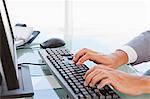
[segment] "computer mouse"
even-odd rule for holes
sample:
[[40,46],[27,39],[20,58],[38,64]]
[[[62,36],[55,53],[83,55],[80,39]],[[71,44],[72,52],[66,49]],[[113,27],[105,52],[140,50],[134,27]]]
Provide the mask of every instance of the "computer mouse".
[[52,38],[46,41],[39,45],[41,46],[41,47],[45,49],[46,48],[53,48],[60,47],[65,45],[65,42],[62,40],[58,38]]

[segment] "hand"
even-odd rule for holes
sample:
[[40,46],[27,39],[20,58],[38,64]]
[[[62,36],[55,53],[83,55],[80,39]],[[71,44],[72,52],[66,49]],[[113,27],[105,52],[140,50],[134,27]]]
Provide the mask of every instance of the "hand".
[[122,93],[130,95],[140,95],[147,92],[145,92],[146,89],[148,93],[149,91],[150,93],[150,77],[146,77],[136,76],[130,75],[121,71],[115,70],[111,68],[109,68],[105,66],[99,65],[100,66],[96,66],[86,72],[85,77],[84,75],[85,80],[84,85],[87,86],[88,86],[88,85],[92,87],[99,82],[98,86],[97,86],[99,89],[105,86],[106,85],[111,85],[113,88]]
[[97,64],[102,64],[109,67],[114,68],[116,68],[121,65],[127,63],[127,56],[124,52],[120,51],[116,51],[116,52],[109,55],[107,55],[93,51],[89,49],[85,48],[81,50],[77,53],[75,55],[73,59],[73,60],[76,65],[80,65],[84,63],[85,61],[89,60],[95,62]]

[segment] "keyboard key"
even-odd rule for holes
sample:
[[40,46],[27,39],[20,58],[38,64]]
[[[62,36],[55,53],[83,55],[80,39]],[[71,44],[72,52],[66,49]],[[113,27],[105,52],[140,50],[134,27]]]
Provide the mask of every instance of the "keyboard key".
[[73,58],[73,56],[68,56],[68,58],[67,56],[68,60],[72,60]]
[[80,93],[80,90],[77,88],[74,89],[76,94]]

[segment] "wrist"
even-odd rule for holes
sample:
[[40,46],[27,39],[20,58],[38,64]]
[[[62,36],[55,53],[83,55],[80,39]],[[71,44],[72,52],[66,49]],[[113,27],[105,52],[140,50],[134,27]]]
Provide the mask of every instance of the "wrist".
[[109,56],[113,57],[112,58],[112,60],[114,64],[113,63],[114,67],[114,68],[118,68],[120,66],[124,64],[127,64],[128,62],[128,57],[127,53],[123,52],[125,51],[119,50],[117,50]]
[[150,94],[150,77],[146,76],[142,76],[141,79],[142,83],[142,87],[141,90],[142,88],[142,93],[145,94]]

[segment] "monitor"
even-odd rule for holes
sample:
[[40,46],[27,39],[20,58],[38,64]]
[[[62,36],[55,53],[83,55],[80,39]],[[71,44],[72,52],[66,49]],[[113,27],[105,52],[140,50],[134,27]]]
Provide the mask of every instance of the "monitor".
[[20,97],[24,97],[31,96],[33,95],[33,91],[31,79],[30,75],[29,68],[28,66],[22,66],[18,67],[17,62],[16,51],[16,47],[14,41],[15,40],[14,37],[13,33],[12,28],[9,17],[6,5],[5,0],[0,0],[0,73],[2,76],[2,97],[15,97],[13,98]]
[[2,69],[4,71],[0,71],[5,75],[3,75],[5,79],[7,86],[7,87],[9,90],[13,89],[17,89],[19,86],[17,76],[18,72],[17,74],[17,69],[18,71],[17,67],[16,52],[14,40],[13,33],[10,22],[6,6],[5,2],[2,0],[0,2],[0,24],[1,40],[1,61],[3,66]]

